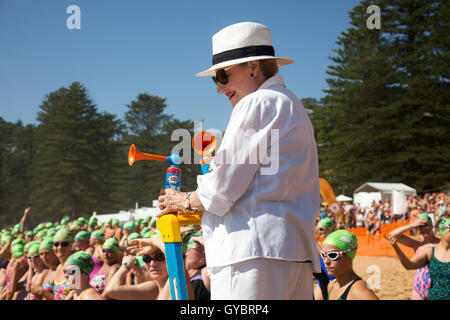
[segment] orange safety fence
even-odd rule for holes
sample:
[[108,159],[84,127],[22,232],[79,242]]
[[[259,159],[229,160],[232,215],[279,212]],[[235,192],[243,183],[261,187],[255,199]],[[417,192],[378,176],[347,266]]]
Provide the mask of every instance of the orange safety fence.
[[[397,228],[408,224],[410,221],[403,221],[401,222],[395,222],[386,225],[382,225],[380,231],[375,235],[367,235],[367,228],[351,228],[347,230],[353,233],[357,236],[358,242],[358,246],[357,255],[362,256],[380,256],[397,257],[396,253],[389,241],[384,238],[383,233],[388,237],[390,232]],[[410,259],[416,254],[413,249],[400,244],[399,245],[400,248],[406,256]],[[323,242],[324,238],[319,238],[317,239]]]

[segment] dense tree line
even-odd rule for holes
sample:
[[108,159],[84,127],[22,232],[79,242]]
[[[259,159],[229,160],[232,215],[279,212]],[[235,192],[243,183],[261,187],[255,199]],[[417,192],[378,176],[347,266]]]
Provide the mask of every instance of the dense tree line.
[[[117,212],[124,209],[134,208],[137,202],[140,206],[151,206],[164,184],[165,172],[168,164],[150,161],[138,161],[131,167],[127,163],[129,146],[133,143],[142,152],[164,155],[169,155],[173,147],[178,141],[170,141],[172,130],[179,128],[188,129],[193,136],[193,121],[181,121],[163,112],[166,107],[165,99],[145,93],[140,95],[128,105],[124,121],[112,114],[99,112],[82,84],[74,82],[67,88],[61,88],[47,95],[41,105],[37,117],[38,123],[34,126],[30,125],[24,126],[21,122],[9,123],[0,118],[0,225],[4,226],[19,221],[25,207],[32,206],[33,210],[28,223],[33,225],[43,221],[55,221],[66,215],[73,217],[80,216],[90,216],[94,210],[99,214]],[[183,175],[182,190],[194,189],[196,184],[196,175],[201,173],[199,165],[182,165]]]
[[[320,174],[330,182],[336,189],[350,193],[365,182],[401,182],[411,186],[422,192],[450,189],[450,147],[449,130],[450,126],[449,79],[450,64],[449,47],[450,6],[448,1],[416,0],[391,0],[387,1],[363,1],[350,12],[351,25],[337,40],[336,56],[330,57],[333,63],[328,69],[326,96],[319,101],[313,99],[306,102],[314,112],[313,117],[319,148]],[[366,24],[369,14],[365,11],[373,3],[381,8],[381,29],[369,29]]]

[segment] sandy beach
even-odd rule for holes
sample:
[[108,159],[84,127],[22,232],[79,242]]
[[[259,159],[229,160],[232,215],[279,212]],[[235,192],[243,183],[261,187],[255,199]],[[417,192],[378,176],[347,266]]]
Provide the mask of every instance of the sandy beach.
[[356,256],[353,264],[355,272],[363,279],[370,284],[373,284],[375,294],[382,300],[410,300],[415,270],[407,270],[402,266],[397,258],[389,257],[378,257]]

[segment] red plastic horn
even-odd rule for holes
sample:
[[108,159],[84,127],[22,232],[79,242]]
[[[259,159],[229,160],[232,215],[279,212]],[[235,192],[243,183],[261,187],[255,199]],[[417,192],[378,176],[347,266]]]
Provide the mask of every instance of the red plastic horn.
[[203,156],[211,155],[215,150],[216,148],[216,139],[214,135],[210,132],[208,131],[200,131],[195,134],[192,140],[192,146],[195,152]]

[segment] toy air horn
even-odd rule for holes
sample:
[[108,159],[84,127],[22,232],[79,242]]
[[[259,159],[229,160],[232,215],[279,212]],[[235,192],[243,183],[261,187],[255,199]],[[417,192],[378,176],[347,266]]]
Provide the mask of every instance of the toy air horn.
[[202,174],[207,174],[210,170],[210,163],[213,158],[211,154],[215,151],[217,142],[215,136],[211,132],[205,131],[200,131],[193,136],[192,142],[192,146],[194,151],[198,154],[202,156],[200,162],[201,166]]
[[170,163],[168,164],[179,166],[181,163],[181,159],[179,155],[175,153],[169,156],[163,156],[150,154],[141,152],[137,150],[134,144],[133,143],[130,147],[128,157],[128,162],[131,167],[136,161],[143,160],[149,160],[165,162]]

